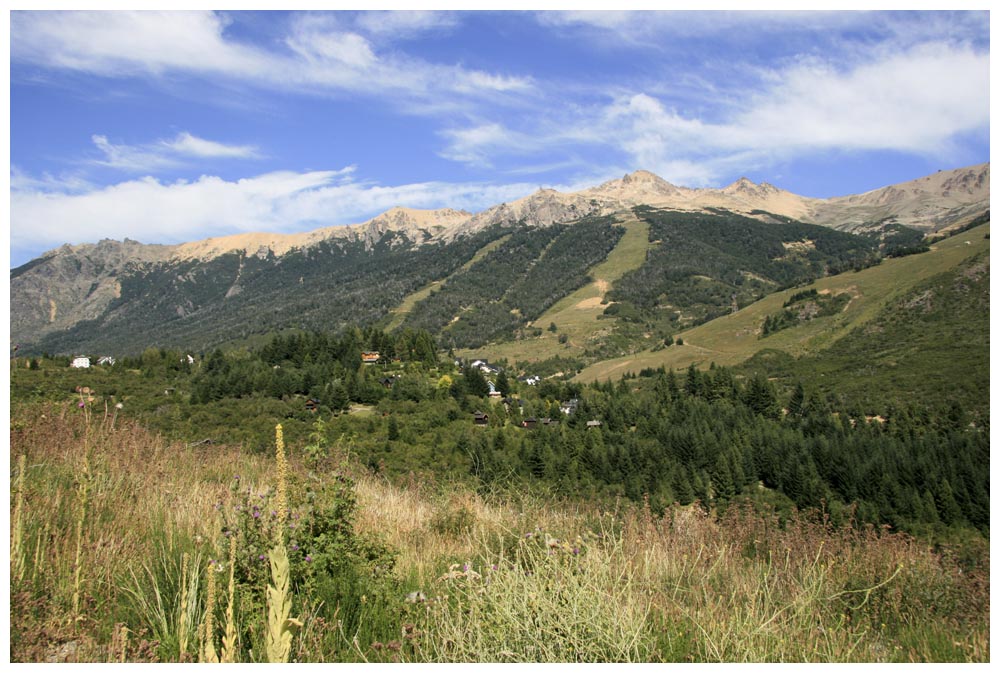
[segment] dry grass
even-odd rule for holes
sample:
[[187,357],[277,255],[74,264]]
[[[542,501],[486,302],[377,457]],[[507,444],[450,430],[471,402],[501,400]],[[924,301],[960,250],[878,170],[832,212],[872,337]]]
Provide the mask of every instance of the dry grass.
[[[214,547],[219,527],[218,517],[211,516],[217,504],[226,498],[233,469],[252,476],[266,474],[266,465],[258,458],[244,455],[235,447],[192,448],[166,442],[134,424],[118,419],[115,428],[107,416],[90,417],[89,409],[56,405],[35,408],[11,420],[11,454],[25,457],[23,534],[22,545],[25,561],[22,582],[11,586],[14,608],[26,610],[23,629],[12,628],[12,659],[28,661],[101,661],[107,652],[97,642],[104,626],[99,622],[127,603],[132,574],[143,576],[143,567],[156,567],[164,554],[180,557],[182,551],[196,551],[214,559],[221,556]],[[131,656],[151,656],[148,642],[134,636],[126,641]],[[86,486],[85,509],[80,495]],[[74,643],[68,650],[60,644]]]
[[[834,528],[821,518],[798,515],[787,521],[739,507],[718,518],[695,506],[673,509],[660,519],[641,507],[623,507],[610,512],[531,499],[497,501],[468,492],[453,492],[448,496],[426,494],[416,485],[401,489],[372,478],[357,482],[364,529],[384,532],[401,552],[400,564],[429,598],[424,655],[430,660],[530,661],[679,660],[727,662],[786,662],[986,661],[989,657],[989,554],[971,571],[914,539],[872,528]],[[525,564],[526,540],[573,539],[586,563],[540,566],[535,575],[494,573],[489,568]],[[633,649],[600,648],[588,624],[601,623],[600,634],[618,633],[606,643],[626,642],[617,630],[629,623],[622,615],[642,613],[643,628],[631,630]],[[594,615],[582,608],[596,604],[602,609]],[[566,558],[565,542],[554,551]]]
[[[397,550],[397,573],[428,602],[409,605],[403,634],[410,660],[459,661],[974,661],[989,661],[989,543],[978,550],[932,550],[917,540],[870,528],[833,528],[820,517],[794,516],[786,520],[736,507],[719,516],[695,507],[676,507],[657,518],[647,508],[623,504],[608,511],[531,494],[481,495],[459,485],[393,484],[359,473],[354,483],[358,502],[357,532],[379,535]],[[120,419],[117,427],[74,408],[52,406],[12,419],[11,462],[24,456],[24,469],[15,473],[12,506],[19,515],[21,575],[11,577],[11,658],[15,661],[150,661],[162,657],[180,661],[202,650],[196,634],[205,620],[207,560],[233,558],[221,538],[215,507],[229,497],[228,483],[239,473],[243,486],[272,482],[273,461],[226,447],[191,448],[167,443]],[[223,654],[232,657],[232,616],[227,614]],[[303,634],[319,629],[305,612]],[[291,479],[303,478],[301,466],[291,463]],[[81,484],[86,484],[86,509],[79,508]]]

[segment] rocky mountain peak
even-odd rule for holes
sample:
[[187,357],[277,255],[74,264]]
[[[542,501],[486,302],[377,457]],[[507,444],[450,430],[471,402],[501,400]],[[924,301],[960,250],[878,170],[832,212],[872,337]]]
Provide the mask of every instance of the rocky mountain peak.
[[654,194],[673,195],[679,192],[678,188],[650,171],[640,169],[625,175],[622,178],[605,182],[592,191],[601,193],[629,195],[644,194]]
[[778,189],[768,183],[764,182],[757,184],[745,176],[740,178],[720,191],[724,193],[734,195],[742,194],[757,195],[762,195],[779,191]]

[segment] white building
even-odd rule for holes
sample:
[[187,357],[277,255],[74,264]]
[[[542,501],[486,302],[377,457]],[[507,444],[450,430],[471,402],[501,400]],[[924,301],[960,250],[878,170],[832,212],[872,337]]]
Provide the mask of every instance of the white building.
[[73,358],[70,366],[73,368],[89,368],[91,365],[90,358],[85,356],[79,356]]

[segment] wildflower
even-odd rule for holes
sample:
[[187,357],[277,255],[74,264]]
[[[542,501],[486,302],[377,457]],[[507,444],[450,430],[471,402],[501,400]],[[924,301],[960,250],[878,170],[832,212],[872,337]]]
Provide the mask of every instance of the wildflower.
[[300,549],[299,545],[295,544],[293,544],[292,543],[291,548],[293,551],[297,551]]
[[305,558],[305,560],[307,563],[311,563],[312,562],[312,558],[311,555],[307,555]]
[[579,550],[577,547],[573,547],[572,550],[573,555],[577,555],[579,554]]
[[260,518],[260,511],[255,509],[253,513],[253,518],[256,518],[254,519]]
[[240,479],[240,475],[235,475],[234,479],[235,481],[239,481]]
[[497,564],[493,564],[491,567],[491,569],[495,571],[499,569],[498,568]]
[[263,560],[265,559],[265,555],[264,554],[260,554],[258,557],[259,560]]
[[468,563],[464,563],[466,564],[463,564],[463,572],[468,572],[469,568],[469,564]]
[[115,408],[119,410],[123,408],[123,404],[120,402],[118,402],[115,406]]
[[533,538],[533,533],[530,532],[525,534],[525,539],[530,539],[532,536]]
[[79,408],[83,408],[85,405],[83,401],[80,401],[78,404],[78,406]]

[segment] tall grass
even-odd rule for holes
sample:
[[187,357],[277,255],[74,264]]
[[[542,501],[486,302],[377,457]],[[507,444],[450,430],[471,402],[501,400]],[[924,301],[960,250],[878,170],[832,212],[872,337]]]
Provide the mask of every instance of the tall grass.
[[[195,449],[164,442],[126,419],[89,418],[74,407],[49,406],[23,410],[11,420],[11,454],[20,457],[12,486],[11,658],[15,661],[263,661],[269,624],[278,624],[277,658],[314,661],[561,661],[822,662],[989,661],[989,542],[972,541],[964,547],[932,549],[918,540],[868,526],[833,527],[820,513],[784,517],[742,506],[711,514],[698,506],[669,508],[660,518],[645,507],[625,504],[607,509],[532,493],[482,495],[458,485],[393,484],[348,466],[352,479],[311,473],[294,459],[286,460],[288,499],[309,485],[309,506],[294,501],[288,508],[315,527],[312,539],[296,527],[295,546],[286,541],[287,572],[279,555],[261,562],[240,547],[248,538],[223,531],[221,510],[232,511],[234,473],[244,485],[274,483],[275,461],[218,446]],[[293,596],[302,627],[292,641],[289,603]],[[263,551],[279,547],[269,527]],[[356,519],[339,518],[354,507],[347,495],[357,498]],[[270,615],[264,596],[268,583],[275,595]],[[382,539],[394,553],[389,558],[373,541]]]

